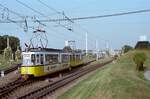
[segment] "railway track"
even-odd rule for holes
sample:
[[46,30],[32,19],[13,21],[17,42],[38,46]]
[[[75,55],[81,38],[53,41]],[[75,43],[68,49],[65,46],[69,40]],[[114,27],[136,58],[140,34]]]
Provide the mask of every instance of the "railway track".
[[[18,69],[18,67],[22,64],[16,64],[12,66],[3,70],[2,70],[0,70],[0,73],[3,71],[4,74],[7,74],[14,71]],[[2,75],[0,75],[0,76],[1,76]]]
[[[11,82],[4,86],[0,87],[0,98],[5,98],[11,95],[9,95],[10,93],[11,92],[12,92],[19,87],[27,85],[34,82],[35,81],[39,81],[44,79],[44,78],[34,79],[30,80],[32,79],[28,80],[22,80],[18,78],[18,79],[15,80]],[[79,69],[74,69],[76,70],[69,71],[69,74],[74,72]],[[90,61],[89,63],[88,61],[88,64],[92,62],[94,61]],[[87,65],[86,63],[85,65]],[[66,73],[65,75],[67,75]],[[44,77],[46,78],[48,77]]]
[[9,97],[9,95],[11,92],[19,87],[27,85],[34,82],[34,80],[23,80],[18,78],[18,79],[12,82],[7,84],[6,86],[0,87],[0,99],[2,98],[6,98],[8,95]]
[[19,97],[16,98],[19,99],[33,99],[33,98],[35,99],[40,98],[50,93],[63,86],[80,77],[86,74],[99,68],[107,64],[112,62],[113,60],[97,65],[94,65],[87,68],[83,68],[66,76],[61,78],[61,79],[58,80],[47,85],[43,87],[33,91],[29,93]]
[[18,79],[12,82],[7,84],[6,86],[0,87],[0,98],[2,98],[3,97],[14,89],[22,85],[23,81],[24,83],[25,81]]

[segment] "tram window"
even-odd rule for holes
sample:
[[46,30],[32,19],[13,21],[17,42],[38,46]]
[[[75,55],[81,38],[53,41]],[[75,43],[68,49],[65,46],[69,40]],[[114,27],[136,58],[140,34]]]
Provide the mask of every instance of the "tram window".
[[67,55],[62,55],[62,62],[65,63],[69,61],[69,56]]
[[83,57],[84,56],[80,55],[80,59],[83,59]]
[[52,63],[58,63],[58,55],[51,55],[50,59],[52,60]]
[[39,59],[39,54],[37,54],[37,62],[38,64],[40,60]]
[[45,59],[47,64],[51,64],[58,63],[58,55],[56,54],[47,54],[46,56],[45,54]]
[[73,58],[73,55],[70,55],[70,59],[72,62]]
[[23,59],[23,65],[27,66],[30,65],[30,59]]
[[40,55],[41,64],[43,64],[43,54]]
[[46,54],[45,57],[46,64],[49,64],[50,59],[50,55],[48,54]]
[[78,55],[76,55],[76,60],[80,60],[80,56]]
[[32,54],[31,57],[31,61],[34,65],[35,63],[35,54]]
[[70,60],[73,61],[75,60],[75,55],[70,55]]
[[30,54],[23,54],[23,64],[24,66],[28,66],[32,64],[31,63]]
[[76,56],[74,54],[73,56],[73,60],[76,60]]

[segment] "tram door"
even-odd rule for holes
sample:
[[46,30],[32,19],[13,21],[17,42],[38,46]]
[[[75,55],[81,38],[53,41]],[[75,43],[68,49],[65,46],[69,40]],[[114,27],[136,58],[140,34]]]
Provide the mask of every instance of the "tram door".
[[[30,62],[31,59],[30,54],[25,54],[27,53],[23,54],[23,66],[30,66],[31,64],[31,60]],[[26,70],[26,74],[28,74],[28,68],[26,68],[25,72]]]

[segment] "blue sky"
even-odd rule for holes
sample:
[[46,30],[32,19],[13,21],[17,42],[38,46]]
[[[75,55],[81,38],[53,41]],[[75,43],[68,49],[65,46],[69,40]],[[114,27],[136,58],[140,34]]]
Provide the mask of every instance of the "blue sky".
[[[44,23],[48,25],[45,27],[41,27],[43,28],[47,31],[47,35],[49,43],[48,42],[48,47],[57,48],[63,48],[65,39],[66,40],[75,40],[76,42],[76,47],[84,49],[85,47],[85,34],[88,30],[88,48],[90,49],[94,49],[95,47],[95,40],[98,40],[98,43],[99,49],[104,49],[106,44],[107,43],[108,43],[110,48],[120,48],[125,44],[134,46],[139,38],[140,35],[146,35],[148,40],[150,41],[150,12],[145,13],[135,14],[122,16],[103,18],[99,19],[85,20],[81,20],[75,21],[75,24],[71,24],[72,28],[73,28],[74,32],[71,32],[64,28],[56,26],[56,24],[52,23]],[[59,11],[64,11],[66,15],[70,17],[70,18],[75,17],[93,16],[109,14],[120,12],[128,11],[132,11],[144,9],[149,9],[150,7],[150,0],[41,0],[44,2]],[[20,0],[35,9],[44,14],[47,18],[43,17],[18,3],[16,0],[0,0],[0,4],[2,4],[12,10],[24,16],[37,16],[35,17],[40,19],[55,18],[62,18],[62,16],[57,15],[55,12],[49,9],[42,5],[36,0]],[[4,24],[0,23],[0,35],[4,35],[6,34],[13,35],[19,37],[21,41],[21,45],[24,46],[24,42],[28,42],[30,39],[32,35],[32,29],[29,30],[26,34],[20,26],[22,25],[20,24],[17,25],[12,23],[10,24]],[[21,18],[10,13],[9,17],[15,20],[17,20],[21,19]],[[28,25],[33,26],[38,26],[38,24],[37,23],[29,22]],[[0,10],[2,14],[3,9],[1,8]],[[65,24],[68,22],[64,22]]]

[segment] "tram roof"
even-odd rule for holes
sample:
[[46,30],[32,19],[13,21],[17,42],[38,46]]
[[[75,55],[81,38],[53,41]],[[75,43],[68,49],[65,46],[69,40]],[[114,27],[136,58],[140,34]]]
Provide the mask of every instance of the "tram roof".
[[[26,50],[22,52],[27,52],[25,51],[30,52],[53,52],[66,53],[66,51],[62,49],[58,49],[50,48],[27,48],[29,49],[24,49]],[[75,51],[71,52],[72,53],[81,53],[81,50],[73,50]],[[70,53],[70,52],[69,51],[69,53]]]
[[25,49],[25,51],[28,50],[26,51],[35,52],[65,52],[61,49],[57,49],[49,48],[28,48],[30,49]]

